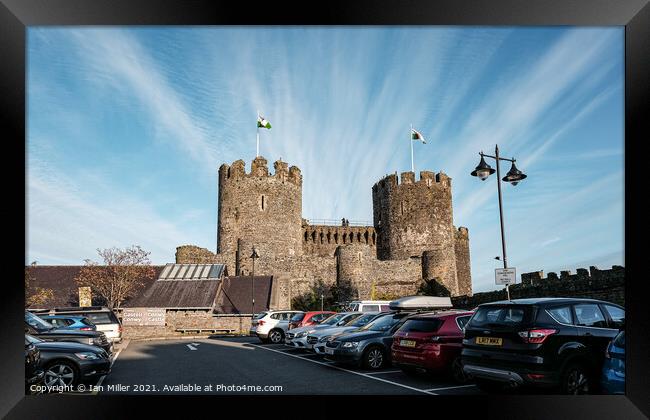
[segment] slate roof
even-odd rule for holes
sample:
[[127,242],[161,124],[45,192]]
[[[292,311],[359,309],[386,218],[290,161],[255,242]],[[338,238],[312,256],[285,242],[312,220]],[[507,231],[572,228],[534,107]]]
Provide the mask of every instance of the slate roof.
[[163,280],[156,280],[141,296],[123,305],[125,307],[147,307],[170,308],[188,308],[201,309],[212,308],[219,285],[221,280],[214,279],[202,280]]
[[270,302],[273,276],[231,276],[224,278],[222,286],[217,296],[214,310],[216,313],[233,314],[248,314],[252,313],[252,304],[251,289],[252,287],[255,295],[255,305],[254,312],[257,313],[263,310],[268,310]]
[[[33,279],[32,283],[32,287],[41,287],[53,290],[53,297],[37,307],[32,307],[32,309],[48,309],[58,307],[78,306],[78,286],[74,280],[83,266],[64,265],[56,266],[37,265],[29,268]],[[163,270],[164,266],[152,266],[155,271],[155,276],[151,279],[145,280],[143,287],[135,291],[134,297],[138,296],[153,284],[155,280]]]

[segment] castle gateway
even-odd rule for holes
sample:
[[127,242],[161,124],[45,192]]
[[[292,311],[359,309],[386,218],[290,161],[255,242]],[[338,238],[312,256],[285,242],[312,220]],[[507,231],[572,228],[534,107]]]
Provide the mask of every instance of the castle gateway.
[[258,156],[252,163],[251,172],[246,174],[244,161],[238,160],[231,165],[223,164],[219,169],[219,176],[216,254],[206,249],[188,245],[177,247],[176,264],[224,263],[232,275],[249,275],[252,269],[251,250],[255,245],[260,255],[255,264],[255,275],[273,275],[272,308],[289,308],[292,298],[310,291],[311,284],[319,280],[327,284],[350,282],[362,299],[369,299],[373,289],[381,295],[403,296],[414,294],[423,281],[434,279],[454,296],[472,295],[468,230],[464,226],[457,229],[453,226],[451,179],[443,173],[421,171],[417,181],[414,172],[402,172],[400,179],[395,175],[388,175],[372,187],[373,211],[373,226],[350,226],[346,222],[340,226],[314,225],[302,218],[302,176],[299,168],[280,161],[274,162],[274,174],[269,173],[266,159]]

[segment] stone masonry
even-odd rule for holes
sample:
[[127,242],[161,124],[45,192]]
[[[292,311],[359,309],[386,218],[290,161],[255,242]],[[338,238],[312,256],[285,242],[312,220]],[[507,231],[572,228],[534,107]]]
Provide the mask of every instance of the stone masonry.
[[255,261],[255,275],[273,275],[272,308],[289,308],[292,298],[308,291],[318,279],[329,285],[348,280],[358,291],[359,299],[368,299],[373,289],[379,293],[403,296],[414,294],[423,280],[437,279],[453,296],[472,295],[468,230],[464,227],[457,228],[453,226],[451,179],[443,173],[422,171],[418,181],[413,172],[401,173],[401,180],[395,175],[388,175],[372,186],[373,226],[350,226],[344,223],[340,226],[312,225],[302,217],[302,175],[300,169],[281,161],[274,162],[274,174],[269,173],[266,159],[258,157],[252,162],[250,174],[246,172],[244,161],[239,160],[230,165],[224,164],[219,169],[219,181],[217,227],[217,253],[191,245],[178,246],[175,263],[225,263],[231,275],[249,275],[253,269],[251,256],[253,245],[261,256]]

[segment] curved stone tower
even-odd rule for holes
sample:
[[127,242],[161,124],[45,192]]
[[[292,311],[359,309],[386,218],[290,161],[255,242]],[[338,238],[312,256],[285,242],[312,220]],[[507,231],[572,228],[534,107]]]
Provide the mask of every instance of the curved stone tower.
[[423,257],[423,273],[426,279],[436,277],[455,295],[458,291],[455,250],[456,230],[453,225],[451,186],[451,179],[442,172],[436,174],[429,171],[421,171],[419,181],[415,180],[414,172],[402,172],[400,183],[396,175],[390,175],[377,182],[372,188],[374,225],[377,232],[377,257],[381,260],[400,260]]
[[249,273],[252,263],[250,258],[252,246],[257,247],[260,257],[256,262],[256,275],[258,266],[261,274],[273,274],[263,272],[263,268],[275,259],[302,254],[302,219],[301,214],[302,192],[302,176],[299,168],[295,166],[289,168],[286,162],[278,161],[274,163],[274,174],[269,173],[266,159],[258,156],[252,163],[250,173],[246,173],[244,161],[240,160],[234,162],[231,166],[224,164],[219,169],[218,213],[217,228],[217,253],[223,255],[237,274],[242,272]]

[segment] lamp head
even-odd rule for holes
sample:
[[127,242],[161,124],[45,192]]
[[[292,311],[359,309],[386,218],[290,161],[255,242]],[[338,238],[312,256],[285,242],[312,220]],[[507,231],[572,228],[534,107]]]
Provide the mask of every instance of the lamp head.
[[476,176],[483,181],[487,179],[490,175],[494,173],[495,171],[491,166],[486,163],[482,154],[481,155],[481,159],[478,166],[471,173],[472,176]]

